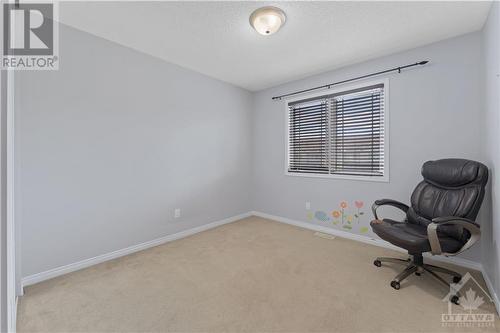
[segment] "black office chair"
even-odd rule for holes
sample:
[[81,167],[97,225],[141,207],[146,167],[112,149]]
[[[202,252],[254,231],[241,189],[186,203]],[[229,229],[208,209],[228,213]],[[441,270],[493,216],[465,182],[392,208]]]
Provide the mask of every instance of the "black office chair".
[[[408,251],[411,258],[406,260],[394,258],[377,258],[373,263],[379,268],[382,262],[400,263],[407,264],[406,268],[391,281],[391,285],[395,290],[400,290],[400,282],[412,274],[421,275],[424,271],[428,273],[440,282],[450,288],[450,284],[435,272],[451,275],[454,283],[458,283],[462,277],[459,273],[447,269],[424,263],[422,254],[429,251],[434,255],[454,256],[470,248],[480,238],[480,226],[474,221],[478,213],[484,196],[485,188],[488,178],[488,170],[486,166],[478,162],[462,159],[440,159],[442,160],[424,162],[421,172],[424,180],[418,184],[411,196],[411,207],[397,201],[389,199],[376,200],[372,207],[375,219],[371,223],[372,230],[381,238]],[[377,208],[383,205],[393,206],[400,209],[406,213],[406,219],[402,222],[386,219],[380,220],[377,215]],[[458,305],[460,296],[458,292],[449,299],[454,303]]]

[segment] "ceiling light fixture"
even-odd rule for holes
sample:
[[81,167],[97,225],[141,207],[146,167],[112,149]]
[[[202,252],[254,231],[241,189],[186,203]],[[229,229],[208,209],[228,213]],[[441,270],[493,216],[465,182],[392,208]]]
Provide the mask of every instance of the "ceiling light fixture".
[[280,9],[276,7],[268,6],[267,7],[263,7],[256,10],[250,15],[250,23],[253,28],[259,33],[263,35],[270,35],[278,31],[285,22],[286,18],[285,13]]

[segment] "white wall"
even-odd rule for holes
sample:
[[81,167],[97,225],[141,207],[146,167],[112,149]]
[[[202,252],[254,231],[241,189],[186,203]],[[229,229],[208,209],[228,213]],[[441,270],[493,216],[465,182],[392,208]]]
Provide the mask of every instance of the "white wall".
[[499,79],[500,75],[500,6],[498,2],[494,2],[490,11],[488,19],[483,30],[483,57],[481,60],[483,64],[484,84],[483,94],[485,115],[484,120],[484,132],[485,137],[484,152],[487,164],[490,168],[489,194],[486,199],[491,203],[486,215],[491,222],[482,227],[482,254],[483,266],[496,291],[497,295],[500,295],[500,216],[500,180],[499,176],[500,164],[500,87]]
[[[60,69],[56,71],[28,71],[16,73],[16,203],[17,222],[20,226],[22,277],[144,242],[169,234],[250,211],[251,127],[252,96],[249,92],[80,31],[60,25]],[[183,217],[174,221],[173,210],[181,207]]]
[[[254,177],[253,206],[255,210],[292,219],[344,230],[339,226],[334,226],[332,221],[323,222],[307,214],[322,211],[331,216],[331,211],[339,209],[340,201],[347,201],[351,208],[354,201],[364,201],[364,214],[359,223],[355,222],[353,232],[375,236],[369,227],[369,222],[372,218],[370,207],[373,200],[381,198],[392,198],[408,203],[412,190],[421,179],[420,170],[422,163],[428,160],[450,157],[459,157],[482,161],[482,112],[479,104],[481,93],[480,86],[482,77],[480,72],[481,50],[481,33],[473,33],[460,37],[326,73],[259,92],[255,95],[254,126]],[[421,60],[429,60],[430,64],[400,73],[391,74],[380,77],[389,79],[390,96],[388,101],[390,108],[390,179],[389,183],[285,176],[284,172],[285,166],[285,141],[287,137],[285,130],[285,101],[271,101],[272,96],[321,85],[376,71],[416,62]],[[465,254],[465,258],[480,261],[480,243]],[[312,212],[305,211],[305,201],[312,203]],[[350,214],[357,211],[348,209]],[[485,223],[480,217],[479,222]]]

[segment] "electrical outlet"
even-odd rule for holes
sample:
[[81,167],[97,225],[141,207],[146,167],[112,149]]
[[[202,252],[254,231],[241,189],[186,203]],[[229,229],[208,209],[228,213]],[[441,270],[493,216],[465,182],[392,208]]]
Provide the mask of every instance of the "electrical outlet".
[[174,218],[180,218],[181,214],[181,212],[180,208],[175,208],[174,211]]
[[310,210],[311,208],[311,203],[310,202],[306,202],[305,204],[306,210]]

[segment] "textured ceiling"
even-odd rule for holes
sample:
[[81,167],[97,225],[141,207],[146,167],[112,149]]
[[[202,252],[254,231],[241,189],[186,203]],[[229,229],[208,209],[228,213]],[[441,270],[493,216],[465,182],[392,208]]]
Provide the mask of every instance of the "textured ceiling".
[[[60,22],[155,56],[176,64],[253,91],[259,90],[324,71],[427,44],[481,29],[486,19],[491,3],[487,2],[159,2],[63,2],[60,6]],[[266,5],[272,5],[282,8],[288,17],[286,23],[278,33],[270,36],[261,36],[252,29],[248,22],[249,16],[254,9]]]

